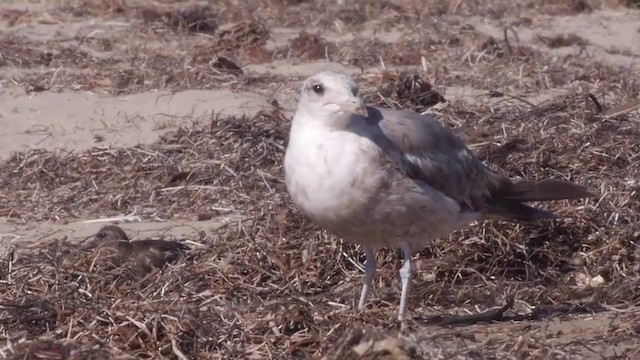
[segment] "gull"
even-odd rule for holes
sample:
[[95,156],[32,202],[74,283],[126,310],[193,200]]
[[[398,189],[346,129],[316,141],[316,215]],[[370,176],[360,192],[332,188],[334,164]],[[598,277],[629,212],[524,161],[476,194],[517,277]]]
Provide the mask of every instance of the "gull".
[[98,249],[104,248],[116,250],[119,257],[133,259],[134,263],[134,272],[141,277],[156,268],[162,268],[165,264],[174,262],[188,250],[191,249],[185,244],[174,241],[147,239],[130,241],[123,229],[115,225],[108,225],[101,228],[95,236],[93,241],[86,245],[85,249],[93,248]]
[[293,118],[284,159],[285,184],[294,205],[314,222],[345,241],[361,245],[365,255],[363,284],[357,309],[364,310],[376,270],[375,251],[381,247],[399,247],[404,255],[400,269],[401,293],[398,320],[402,322],[405,318],[412,270],[412,253],[428,246],[436,239],[478,221],[493,219],[513,221],[533,221],[556,218],[553,213],[526,205],[527,201],[540,201],[577,199],[596,196],[582,186],[560,179],[530,180],[512,180],[487,168],[461,139],[434,118],[414,112],[366,106],[358,95],[358,89],[352,78],[340,72],[322,71],[306,79],[302,84],[297,108]]

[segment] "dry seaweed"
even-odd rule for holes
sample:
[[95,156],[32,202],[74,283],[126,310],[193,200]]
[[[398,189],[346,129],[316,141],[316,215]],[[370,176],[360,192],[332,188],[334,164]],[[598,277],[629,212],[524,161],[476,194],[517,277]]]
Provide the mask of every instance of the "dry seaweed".
[[[34,151],[17,155],[2,165],[3,208],[13,208],[15,219],[34,220],[69,216],[68,209],[74,209],[74,215],[108,215],[129,212],[135,204],[160,217],[202,213],[212,203],[247,215],[252,219],[199,240],[208,246],[193,251],[182,261],[139,284],[128,269],[75,251],[70,243],[42,244],[42,249],[14,264],[13,282],[3,294],[4,326],[12,332],[26,332],[24,346],[21,351],[68,351],[68,346],[136,356],[179,358],[178,352],[189,358],[310,357],[328,353],[334,343],[362,325],[370,334],[348,350],[353,358],[367,358],[356,345],[386,340],[395,327],[389,325],[397,295],[397,253],[387,250],[379,253],[382,287],[377,287],[377,298],[365,314],[357,314],[352,307],[360,285],[357,264],[362,259],[353,246],[330,240],[290,205],[282,183],[281,160],[288,120],[275,109],[252,118],[215,119],[207,129],[182,129],[149,146],[126,149],[95,149],[82,154],[58,154]],[[418,263],[431,262],[421,267],[411,300],[414,312],[471,304],[488,308],[496,305],[507,288],[516,293],[516,299],[537,306],[558,303],[571,304],[589,297],[600,303],[620,306],[640,303],[637,284],[640,256],[637,202],[627,201],[632,191],[623,179],[636,177],[638,169],[627,166],[637,152],[638,129],[621,114],[615,122],[582,123],[576,116],[582,107],[581,97],[559,98],[542,108],[514,110],[513,106],[505,108],[475,125],[486,127],[489,138],[500,142],[506,125],[513,137],[527,138],[527,151],[509,153],[500,169],[514,176],[547,177],[560,173],[596,189],[609,189],[607,199],[590,204],[552,205],[554,210],[571,217],[554,224],[515,225],[489,222],[452,235],[422,252]],[[474,351],[501,354],[516,340],[505,336],[490,349],[482,348],[478,339],[464,352],[443,350],[452,346],[449,332],[424,338],[420,325],[412,322],[413,341],[394,345],[405,353],[442,354],[440,358],[467,358]],[[580,274],[602,275],[606,285],[589,289],[579,283]],[[620,331],[617,340],[629,341]],[[532,334],[538,326],[529,322]],[[575,119],[570,128],[566,119]],[[581,131],[572,131],[579,122]]]
[[320,59],[327,58],[329,54],[333,54],[335,51],[335,45],[328,42],[321,37],[315,34],[310,34],[303,30],[298,35],[298,36],[290,40],[289,45],[286,52],[288,57],[291,56],[297,59],[308,60]]
[[[165,133],[156,143],[126,148],[97,147],[80,153],[40,150],[18,153],[0,164],[0,213],[8,222],[21,223],[119,215],[136,211],[139,216],[158,219],[211,219],[223,213],[237,215],[241,222],[189,240],[203,243],[177,262],[140,280],[129,266],[97,253],[81,251],[63,238],[21,249],[10,270],[2,269],[0,288],[0,355],[14,358],[105,359],[412,359],[631,358],[638,355],[640,288],[639,122],[634,100],[638,98],[637,73],[599,62],[582,52],[559,58],[525,44],[511,28],[498,37],[486,37],[457,17],[521,17],[523,8],[538,14],[574,14],[600,8],[598,2],[531,0],[525,4],[509,1],[434,1],[424,8],[411,1],[361,2],[259,0],[241,5],[227,0],[191,13],[170,1],[70,1],[46,13],[59,23],[99,17],[112,21],[135,20],[124,30],[107,34],[85,33],[63,40],[32,41],[15,34],[0,38],[0,67],[16,71],[5,79],[34,91],[69,89],[123,94],[154,89],[258,89],[271,93],[300,86],[288,76],[243,72],[241,66],[286,57],[292,62],[323,58],[358,65],[367,71],[357,77],[361,93],[368,103],[438,113],[445,124],[461,135],[489,166],[512,177],[566,177],[601,193],[600,199],[547,204],[561,219],[552,223],[518,225],[495,222],[481,223],[437,241],[418,255],[408,330],[401,334],[395,318],[399,287],[399,254],[390,248],[378,252],[379,268],[371,301],[363,314],[354,310],[362,275],[362,252],[317,228],[291,204],[283,183],[282,162],[290,118],[278,104],[253,116],[200,118],[200,123]],[[340,33],[370,31],[375,34],[400,24],[416,32],[405,37],[363,36],[338,42],[326,29]],[[488,97],[443,103],[440,88],[466,86],[484,91]],[[16,25],[45,15],[36,11],[2,12],[1,17]],[[430,316],[475,320],[458,327],[423,322]],[[563,92],[540,102],[526,101],[526,95],[561,88]],[[584,88],[596,95],[605,112],[588,110]],[[274,28],[298,26],[279,48]],[[506,300],[513,300],[513,308],[494,310]],[[480,320],[510,320],[488,325],[475,323]]]
[[418,112],[422,112],[428,109],[428,108],[441,102],[446,102],[445,98],[439,93],[433,89],[430,83],[419,74],[421,73],[405,71],[398,73],[386,71],[381,74],[380,80],[380,84],[375,94],[369,94],[369,96],[364,96],[364,100],[370,104],[377,104],[385,106],[391,106],[404,109],[410,109]]
[[573,34],[560,34],[553,36],[547,36],[539,34],[537,36],[538,40],[550,48],[556,48],[574,46],[572,45],[584,46],[588,45],[588,41],[580,36]]

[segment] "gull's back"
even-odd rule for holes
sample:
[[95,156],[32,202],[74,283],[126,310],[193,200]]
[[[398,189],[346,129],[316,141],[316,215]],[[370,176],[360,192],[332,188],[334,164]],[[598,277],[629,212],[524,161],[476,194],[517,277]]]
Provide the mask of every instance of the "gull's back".
[[395,158],[396,169],[406,177],[424,184],[436,190],[445,196],[457,202],[461,209],[462,215],[476,213],[481,217],[488,218],[495,217],[509,220],[528,221],[555,218],[552,213],[525,205],[525,201],[542,201],[585,198],[595,196],[583,187],[566,181],[553,179],[536,182],[525,180],[513,182],[508,178],[488,169],[464,143],[460,138],[434,118],[409,111],[369,107],[367,121],[375,130],[379,129],[379,138],[374,141],[387,154],[390,147],[401,156]]
[[470,205],[469,210],[477,210],[472,204],[485,195],[489,187],[497,180],[460,138],[434,118],[410,111],[368,107],[368,124],[378,128],[386,139],[376,142],[385,152],[385,146],[393,145],[402,156],[403,173],[413,179],[423,181],[435,189],[459,203],[464,207]]

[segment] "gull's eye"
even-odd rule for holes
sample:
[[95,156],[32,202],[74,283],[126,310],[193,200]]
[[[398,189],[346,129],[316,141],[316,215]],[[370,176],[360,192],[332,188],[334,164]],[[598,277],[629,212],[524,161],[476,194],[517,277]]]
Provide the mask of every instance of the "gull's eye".
[[312,88],[313,92],[319,95],[322,95],[324,91],[324,87],[323,86],[319,84],[316,84],[312,86]]

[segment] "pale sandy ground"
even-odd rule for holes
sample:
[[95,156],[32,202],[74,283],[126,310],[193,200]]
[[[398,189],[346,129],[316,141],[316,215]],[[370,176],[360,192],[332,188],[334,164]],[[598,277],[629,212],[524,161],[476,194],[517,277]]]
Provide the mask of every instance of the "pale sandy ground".
[[[119,96],[81,91],[43,92],[26,94],[24,89],[13,85],[11,78],[20,69],[0,68],[0,158],[6,158],[14,152],[40,148],[79,152],[94,147],[122,147],[154,142],[164,131],[204,121],[214,114],[231,115],[251,114],[268,107],[269,99],[277,98],[290,115],[294,110],[299,80],[322,69],[337,69],[352,73],[360,72],[356,68],[329,62],[321,62],[292,64],[280,61],[265,65],[247,65],[245,72],[278,74],[292,76],[292,81],[282,86],[279,94],[267,94],[260,92],[234,92],[226,89],[210,90],[190,90],[174,93],[164,92],[149,92]],[[567,33],[575,33],[589,40],[586,50],[602,61],[635,68],[640,67],[640,12],[623,8],[616,10],[606,10],[569,17],[537,17],[533,25],[514,27],[520,41],[539,48],[543,47],[533,36],[540,32],[549,35]],[[125,22],[93,20],[68,24],[60,24],[46,19],[35,26],[30,22],[10,28],[7,23],[0,22],[0,34],[9,33],[25,35],[34,39],[45,40],[55,36],[62,39],[94,31],[123,32],[132,24]],[[63,232],[74,238],[81,238],[95,231],[101,225],[96,223],[50,224],[11,224],[0,218],[0,233],[14,233],[25,239],[45,239]],[[503,26],[512,24],[511,18],[499,22],[477,17],[470,20],[471,25],[489,35],[501,38]],[[404,36],[412,36],[412,31],[397,30],[387,34],[375,34],[370,31],[360,34],[327,33],[326,37],[333,41],[361,36],[375,36],[384,41],[393,41]],[[441,88],[433,84],[451,100],[460,99],[470,102],[482,91],[467,87]],[[273,29],[273,46],[285,42],[298,34],[299,29]],[[155,223],[145,219],[130,225],[132,229],[152,229],[170,227],[171,223]],[[563,89],[556,89],[552,92],[524,96],[531,102],[538,103],[558,94]],[[4,1],[0,7],[20,9],[38,7],[43,5]],[[555,49],[543,48],[561,57],[581,50],[572,47]],[[212,224],[201,222],[188,225],[204,229]],[[614,54],[606,51],[614,48],[621,50]],[[50,72],[56,69],[41,69]]]

